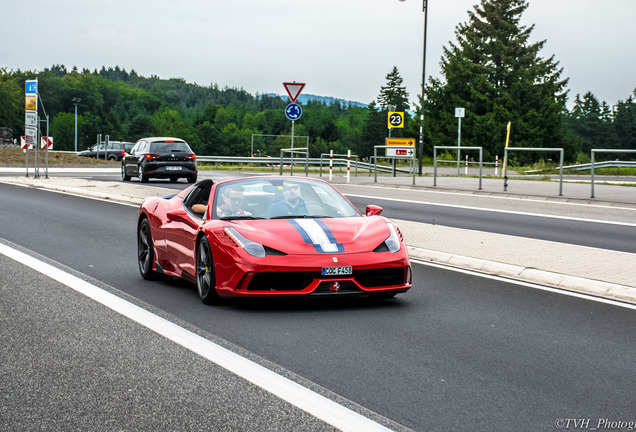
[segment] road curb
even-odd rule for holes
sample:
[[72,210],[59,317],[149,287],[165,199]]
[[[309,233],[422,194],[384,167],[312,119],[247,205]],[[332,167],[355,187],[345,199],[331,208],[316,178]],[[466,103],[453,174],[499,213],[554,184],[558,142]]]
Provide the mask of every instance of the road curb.
[[410,246],[407,246],[410,258],[479,272],[511,279],[524,281],[537,284],[619,301],[636,304],[636,289],[632,287],[595,280],[560,274],[532,268],[469,257]]

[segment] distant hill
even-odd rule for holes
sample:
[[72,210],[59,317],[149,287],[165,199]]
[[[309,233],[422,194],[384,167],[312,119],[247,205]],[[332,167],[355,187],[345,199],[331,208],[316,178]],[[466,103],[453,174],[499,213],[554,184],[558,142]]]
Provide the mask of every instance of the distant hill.
[[[319,102],[323,103],[327,105],[332,105],[336,103],[339,103],[345,106],[367,107],[369,105],[360,102],[354,101],[349,101],[337,98],[321,96],[309,94],[302,94],[297,98],[297,102],[301,104],[306,103],[312,101]],[[284,100],[289,100],[287,95],[269,94],[265,96],[276,97],[280,97]]]

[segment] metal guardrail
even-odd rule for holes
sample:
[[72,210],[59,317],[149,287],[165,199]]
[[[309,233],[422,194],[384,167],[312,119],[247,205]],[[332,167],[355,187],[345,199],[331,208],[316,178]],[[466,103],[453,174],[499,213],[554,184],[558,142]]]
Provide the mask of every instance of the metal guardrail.
[[[590,163],[565,166],[562,168],[565,170],[574,170],[576,171],[591,170],[592,165],[596,168],[611,168],[632,167],[636,167],[636,161],[606,161],[602,162],[595,162],[594,164]],[[527,171],[527,173],[538,173],[546,170],[530,170],[532,171]]]
[[502,175],[504,179],[504,191],[507,191],[507,167],[508,153],[514,151],[553,152],[558,152],[560,156],[559,163],[559,196],[563,196],[563,172],[564,152],[564,148],[549,148],[527,147],[505,147],[504,150],[504,159],[502,171]]
[[591,198],[594,198],[594,176],[595,172],[594,171],[596,166],[595,161],[595,154],[598,153],[636,153],[636,150],[612,149],[591,149],[591,174],[590,172],[591,180]]
[[[201,156],[197,155],[197,161],[204,163],[227,164],[254,164],[270,166],[278,168],[282,158],[266,157],[261,157],[219,156]],[[300,165],[308,164],[319,168],[329,167],[329,160],[322,158],[301,158],[283,157],[282,160],[283,165],[289,165],[293,164]],[[350,162],[352,168],[363,170],[371,172],[375,169],[376,165],[372,163],[368,163],[352,159]],[[342,167],[347,167],[347,159],[337,158],[333,158],[333,166]],[[377,165],[377,170],[382,172],[389,173],[393,172],[393,167],[384,165]],[[59,153],[76,154],[76,151],[68,151],[52,150],[51,153]],[[397,168],[397,172],[404,173],[409,173],[410,169]]]
[[[482,190],[483,168],[483,147],[479,146],[462,146],[464,147],[456,146],[433,146],[434,172],[434,186],[437,186],[437,149],[453,149],[457,150],[459,155],[460,149],[469,150],[479,150],[479,190]],[[458,175],[460,174],[458,169]]]
[[[284,157],[280,158],[266,157],[250,157],[228,156],[197,156],[197,161],[204,163],[227,164],[254,164],[265,165],[275,167],[279,167],[281,163],[284,165],[303,165],[307,164],[318,167],[321,169],[325,166],[329,167],[329,160],[325,160],[321,158],[300,158]],[[375,169],[376,165],[372,163],[350,160],[351,166],[357,169],[371,171]],[[348,162],[347,159],[337,158],[333,158],[332,162],[334,166],[342,167],[346,167]],[[390,166],[382,165],[377,165],[378,171],[391,173],[394,169]],[[408,169],[398,169],[398,171],[408,173]]]

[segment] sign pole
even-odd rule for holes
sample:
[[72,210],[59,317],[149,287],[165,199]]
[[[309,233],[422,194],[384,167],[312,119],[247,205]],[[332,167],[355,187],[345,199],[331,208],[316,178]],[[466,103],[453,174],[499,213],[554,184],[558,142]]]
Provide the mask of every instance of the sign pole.
[[[37,89],[38,83],[37,77],[33,80],[25,80],[25,140],[27,150],[26,155],[26,175],[28,178],[28,147],[35,142],[37,152],[39,122],[38,113],[38,93]],[[37,177],[36,166],[34,162],[34,176]]]
[[293,176],[293,172],[294,152],[294,126],[295,122],[296,121],[292,120],[291,139],[291,156],[290,171],[290,175]]
[[458,156],[457,163],[458,175],[460,175],[460,156],[461,136],[461,117],[459,117],[458,120],[458,151],[457,158]]
[[[29,149],[29,147],[28,142],[27,145],[25,152],[26,152],[25,162],[26,160],[26,177],[29,177],[28,168]],[[26,139],[27,139],[26,135],[25,138]]]
[[[292,102],[285,109],[285,114],[288,119],[292,121],[291,144],[291,154],[290,175],[293,175],[294,149],[294,129],[295,121],[301,117],[302,111],[300,105],[296,104],[296,100],[305,86],[305,83],[298,83],[294,82],[284,82],[283,84]],[[307,161],[305,167],[306,173],[308,168],[308,162]],[[282,159],[281,161],[281,176],[282,174]],[[307,148],[307,160],[308,158],[308,146]]]
[[48,154],[49,145],[48,141],[50,137],[49,132],[49,117],[50,116],[46,115],[46,124],[47,132],[46,139],[47,137],[45,144],[46,144],[45,151],[45,178],[48,179],[48,169],[49,165]]
[[40,117],[38,116],[36,137],[34,146],[35,148],[34,172],[34,178],[39,178],[39,153],[38,151],[40,143],[41,138],[40,125]]

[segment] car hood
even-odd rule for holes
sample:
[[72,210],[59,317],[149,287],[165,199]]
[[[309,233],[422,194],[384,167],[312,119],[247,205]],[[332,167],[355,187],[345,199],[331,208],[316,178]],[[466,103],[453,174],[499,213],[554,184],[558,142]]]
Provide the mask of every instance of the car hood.
[[390,236],[386,218],[379,216],[371,217],[333,218],[318,219],[309,218],[244,221],[226,221],[228,226],[232,226],[245,237],[253,241],[288,254],[311,254],[320,253],[331,254],[371,252]]

